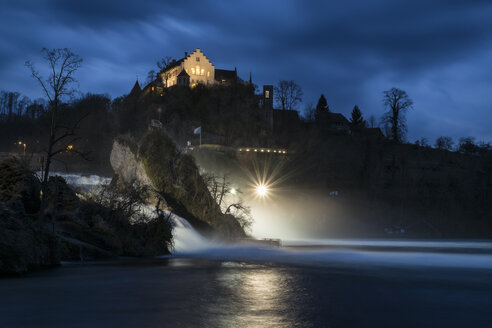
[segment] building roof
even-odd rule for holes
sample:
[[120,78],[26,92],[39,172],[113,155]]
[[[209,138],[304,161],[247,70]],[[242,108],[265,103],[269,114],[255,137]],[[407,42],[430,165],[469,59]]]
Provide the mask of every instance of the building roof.
[[178,75],[178,77],[189,77],[187,78],[191,77],[189,75],[185,70],[186,69],[182,69],[182,70]]
[[220,82],[220,81],[224,80],[229,81],[235,81],[237,78],[237,71],[235,70],[229,70],[219,69],[215,69],[215,80]]
[[167,71],[180,65],[189,55],[187,56],[182,58],[178,60],[174,60],[165,67],[162,71],[163,72]]
[[333,122],[337,122],[344,123],[348,124],[350,122],[340,113],[336,113],[328,112],[325,114],[328,121]]
[[136,96],[140,95],[140,94],[142,90],[139,84],[138,80],[137,80],[130,93],[129,96]]

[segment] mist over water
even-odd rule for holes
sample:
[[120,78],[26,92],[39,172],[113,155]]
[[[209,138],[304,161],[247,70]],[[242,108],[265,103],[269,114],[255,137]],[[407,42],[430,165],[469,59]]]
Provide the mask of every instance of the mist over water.
[[[238,261],[326,267],[358,267],[445,268],[492,269],[492,241],[455,241],[425,240],[357,239],[311,238],[306,237],[306,231],[295,229],[302,217],[302,212],[292,210],[296,203],[281,208],[278,201],[269,203],[257,202],[253,207],[253,214],[257,219],[252,228],[252,236],[259,238],[281,238],[282,247],[272,247],[262,244],[240,243],[232,244],[208,239],[195,230],[187,220],[169,212],[164,213],[173,222],[174,249],[172,257],[203,258],[224,261]],[[93,175],[67,174],[53,173],[63,176],[69,184],[88,189],[101,184],[107,184],[112,179]],[[153,207],[147,206],[143,208],[151,216],[154,212]],[[285,216],[289,211],[291,216]]]
[[[409,240],[336,238],[312,238],[317,234],[311,232],[325,223],[315,223],[319,208],[310,212],[304,222],[310,229],[300,230],[305,207],[294,201],[286,207],[264,203],[256,209],[262,209],[262,218],[253,228],[256,237],[282,237],[282,247],[271,247],[257,240],[231,244],[206,238],[197,232],[186,219],[165,211],[163,216],[173,221],[174,254],[151,259],[122,259],[106,262],[66,263],[59,268],[34,272],[20,279],[0,279],[0,327],[245,327],[447,327],[490,327],[492,296],[492,242],[475,240]],[[74,176],[67,179],[71,184],[92,188],[91,183],[108,183],[108,178]],[[155,216],[155,207],[145,206],[141,209],[149,216]],[[295,206],[297,211],[283,220]]]
[[[102,185],[106,185],[110,183],[112,178],[108,177],[104,177],[96,175],[76,173],[52,172],[51,171],[50,176],[59,176],[65,179],[68,184],[74,187],[83,189],[84,191],[88,191],[96,186]],[[37,172],[37,177],[42,178],[41,172]]]

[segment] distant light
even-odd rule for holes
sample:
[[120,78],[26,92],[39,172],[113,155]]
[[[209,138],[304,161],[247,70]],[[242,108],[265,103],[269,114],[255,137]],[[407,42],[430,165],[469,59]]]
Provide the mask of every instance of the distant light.
[[230,192],[231,192],[231,194],[235,195],[236,193],[236,189],[234,188],[232,188]]
[[259,196],[264,197],[265,197],[268,192],[268,190],[267,186],[263,184],[259,184],[256,188],[256,191]]

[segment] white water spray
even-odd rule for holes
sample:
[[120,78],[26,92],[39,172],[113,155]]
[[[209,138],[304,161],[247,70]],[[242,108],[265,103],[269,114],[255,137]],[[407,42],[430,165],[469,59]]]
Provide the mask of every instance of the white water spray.
[[[492,270],[492,243],[488,241],[408,241],[353,239],[316,239],[283,241],[284,245],[298,246],[293,248],[280,248],[263,245],[227,245],[214,242],[206,238],[196,231],[187,220],[172,213],[164,211],[164,215],[169,217],[173,225],[174,249],[173,256],[206,258],[223,261],[242,261],[266,263],[280,263],[298,265],[330,267],[345,267],[368,268],[374,267],[417,268],[435,267],[481,269]],[[69,184],[90,189],[98,185],[110,183],[110,179],[93,175],[65,174],[58,174],[65,178]],[[143,210],[150,217],[155,216],[155,209],[151,206],[144,206]],[[316,250],[311,248],[299,248],[299,246],[317,246]],[[462,252],[466,249],[467,253]]]

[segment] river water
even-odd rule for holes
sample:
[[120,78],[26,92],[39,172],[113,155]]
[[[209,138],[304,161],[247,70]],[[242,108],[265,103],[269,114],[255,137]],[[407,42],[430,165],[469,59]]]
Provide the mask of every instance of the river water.
[[0,327],[492,327],[492,241],[443,241],[344,239],[320,239],[284,241],[282,247],[245,244],[239,245],[221,244],[203,238],[182,218],[174,217],[176,251],[170,256],[144,260],[126,259],[109,262],[85,263],[65,263],[59,268],[34,272],[22,277],[0,280]]

